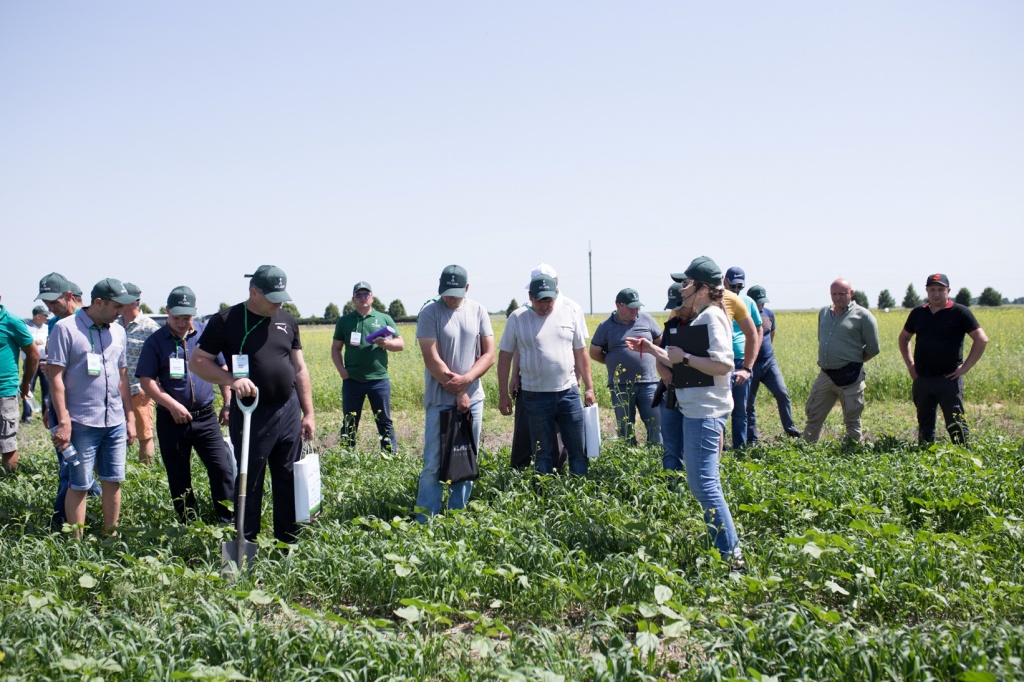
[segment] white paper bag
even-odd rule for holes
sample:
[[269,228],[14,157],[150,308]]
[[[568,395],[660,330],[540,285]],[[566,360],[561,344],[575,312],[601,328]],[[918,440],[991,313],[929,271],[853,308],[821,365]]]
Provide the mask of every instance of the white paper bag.
[[596,403],[592,405],[584,407],[585,443],[586,454],[589,459],[597,458],[599,454],[601,438],[598,406]]
[[308,523],[319,514],[321,507],[321,480],[319,455],[315,452],[311,452],[302,459],[294,462],[294,482],[296,517],[296,522]]

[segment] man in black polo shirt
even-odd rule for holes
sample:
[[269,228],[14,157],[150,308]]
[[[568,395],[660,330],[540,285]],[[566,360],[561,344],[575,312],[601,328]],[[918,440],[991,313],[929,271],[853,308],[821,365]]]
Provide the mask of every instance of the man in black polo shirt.
[[[964,415],[963,395],[964,375],[980,360],[989,340],[970,309],[949,299],[950,288],[948,278],[943,274],[932,274],[926,280],[927,302],[911,311],[898,339],[900,350],[913,382],[913,399],[916,406],[919,429],[919,439],[923,444],[935,441],[936,407],[941,407],[950,438],[955,443],[966,446],[968,439],[968,428]],[[967,359],[963,359],[964,335],[972,337],[973,344]],[[910,338],[916,334],[917,338],[912,359],[910,351]]]
[[[294,543],[296,530],[293,464],[300,457],[302,440],[312,440],[315,425],[309,372],[303,360],[298,326],[293,316],[281,310],[282,303],[291,300],[285,289],[287,281],[284,271],[273,265],[261,265],[251,277],[248,299],[211,318],[190,361],[190,368],[199,376],[213,383],[230,386],[234,396],[230,413],[229,428],[236,455],[240,457],[243,415],[237,406],[237,400],[253,397],[259,389],[259,404],[251,416],[249,463],[244,535],[250,542],[256,539],[260,526],[265,470],[269,467],[272,481],[275,537],[283,542]],[[224,370],[215,360],[219,353],[229,360],[231,371]]]
[[[223,439],[213,403],[214,391],[212,384],[188,370],[188,360],[194,354],[205,325],[193,320],[196,313],[196,300],[193,291],[185,285],[172,290],[167,300],[167,323],[148,337],[142,347],[136,370],[143,392],[157,404],[156,429],[174,508],[180,522],[185,523],[200,516],[192,485],[191,468],[191,453],[194,448],[207,470],[212,498],[219,521],[231,522],[232,512],[225,503],[232,499],[234,479],[229,450]],[[230,401],[230,388],[221,386],[224,405],[219,420],[226,423]],[[215,359],[222,366],[227,365],[221,355]]]

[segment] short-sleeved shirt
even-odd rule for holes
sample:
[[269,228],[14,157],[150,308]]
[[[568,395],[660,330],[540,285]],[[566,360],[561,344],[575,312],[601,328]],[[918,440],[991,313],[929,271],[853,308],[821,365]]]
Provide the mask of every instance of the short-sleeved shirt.
[[735,322],[740,322],[750,317],[749,308],[742,299],[741,296],[730,290],[726,289],[723,292],[723,305],[728,318]]
[[[148,337],[144,344],[137,364],[136,375],[138,379],[145,378],[156,379],[164,391],[188,410],[192,411],[212,403],[216,392],[212,384],[191,372],[188,363],[206,326],[200,322],[195,322],[192,329],[183,340],[176,336],[166,324]],[[170,377],[170,362],[172,358],[184,361],[184,376],[177,378]],[[216,362],[223,367],[226,363],[222,355],[217,355]]]
[[[442,299],[429,304],[420,311],[417,321],[416,335],[417,339],[436,339],[439,358],[454,372],[462,375],[470,370],[481,354],[481,338],[494,336],[488,312],[478,302],[465,298],[457,309],[451,309]],[[441,405],[455,405],[457,396],[445,390],[429,371],[425,369],[424,406]],[[484,399],[484,392],[479,377],[467,387],[467,393],[471,402]]]
[[159,325],[147,315],[140,313],[132,322],[126,323],[123,318],[118,318],[125,330],[127,339],[127,370],[132,396],[136,395],[141,392],[141,385],[136,376],[136,370],[143,345],[150,335],[160,329]]
[[586,321],[585,313],[581,305],[572,299],[560,293],[556,300],[556,307],[564,305],[572,309],[582,330],[584,340],[588,339],[590,336]]
[[933,313],[927,303],[911,310],[904,327],[904,331],[917,336],[914,351],[915,369],[920,376],[944,376],[953,372],[963,363],[964,336],[981,327],[969,307],[949,301],[946,307]]
[[742,320],[751,317],[754,321],[755,327],[763,326],[761,316],[754,301],[746,295],[739,295],[736,297],[740,300],[747,315],[738,319],[734,317],[732,323],[732,335],[733,353],[736,360],[740,360],[744,359],[746,338],[739,325],[738,320]]
[[[63,381],[65,390],[65,404],[72,421],[85,426],[103,428],[118,426],[126,421],[119,387],[120,370],[127,368],[125,330],[119,325],[96,326],[87,313],[88,308],[81,308],[74,314],[57,322],[49,338],[48,365],[64,367]],[[100,373],[94,376],[88,373],[88,356],[91,352],[101,356]]]
[[370,381],[388,378],[388,351],[372,342],[367,343],[365,339],[369,335],[387,326],[395,329],[394,337],[400,337],[396,323],[389,315],[371,309],[367,316],[360,316],[356,310],[338,318],[333,339],[342,343],[344,350],[344,364],[350,378],[356,381]]
[[19,377],[18,362],[20,349],[34,343],[34,338],[23,320],[10,314],[5,306],[0,306],[0,397],[17,396],[19,392]]
[[776,318],[774,312],[766,307],[760,310],[762,322],[763,338],[757,359],[758,362],[765,362],[774,356],[772,341],[771,336],[773,331],[777,329]]
[[520,365],[521,385],[524,390],[538,392],[554,392],[566,390],[576,384],[574,350],[585,349],[586,343],[577,312],[569,306],[555,305],[548,316],[540,316],[529,306],[520,307],[509,316],[500,344],[500,351],[511,352],[520,351]]
[[[730,374],[713,376],[713,386],[675,388],[679,410],[686,417],[699,419],[724,416],[732,412],[733,404]],[[707,325],[709,338],[708,357],[716,361],[730,365],[734,364],[729,323],[726,313],[717,306],[707,306],[690,322],[691,326]]]
[[280,310],[269,318],[258,315],[249,310],[244,302],[227,309],[211,317],[199,340],[199,349],[215,357],[221,355],[228,361],[229,369],[233,372],[234,355],[246,354],[249,360],[249,378],[260,390],[259,402],[261,406],[282,404],[290,398],[295,389],[296,370],[291,357],[291,351],[302,349],[297,321],[290,313]]
[[614,312],[598,326],[590,343],[602,348],[606,354],[605,361],[608,377],[608,386],[613,389],[618,385],[626,385],[642,383],[653,383],[659,381],[654,356],[649,353],[645,355],[628,349],[624,342],[626,337],[638,337],[653,341],[662,335],[662,330],[655,319],[642,310],[635,319],[628,322],[622,322]]

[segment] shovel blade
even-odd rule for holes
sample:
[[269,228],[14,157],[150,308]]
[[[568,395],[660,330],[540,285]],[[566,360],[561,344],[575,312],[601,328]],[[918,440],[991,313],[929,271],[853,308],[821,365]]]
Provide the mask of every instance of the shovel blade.
[[251,564],[257,554],[258,546],[254,543],[247,541],[242,541],[242,556],[239,558],[239,549],[237,541],[222,542],[222,559],[223,563],[221,571],[224,574],[235,573]]

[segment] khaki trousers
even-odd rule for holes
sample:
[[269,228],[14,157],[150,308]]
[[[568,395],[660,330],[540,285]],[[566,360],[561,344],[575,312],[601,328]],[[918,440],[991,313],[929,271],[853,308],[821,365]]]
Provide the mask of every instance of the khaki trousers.
[[819,440],[824,422],[838,399],[842,408],[847,438],[853,441],[860,442],[862,438],[861,416],[865,406],[864,394],[865,386],[865,373],[863,368],[857,381],[845,387],[838,387],[824,371],[820,371],[812,386],[805,409],[807,421],[803,436],[806,441],[813,443]]

